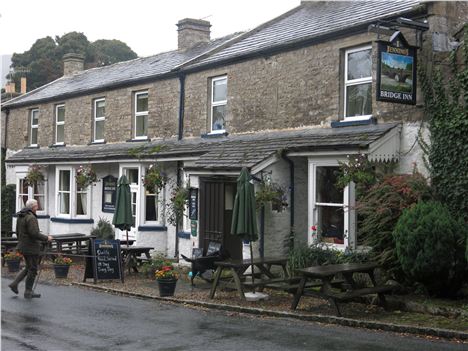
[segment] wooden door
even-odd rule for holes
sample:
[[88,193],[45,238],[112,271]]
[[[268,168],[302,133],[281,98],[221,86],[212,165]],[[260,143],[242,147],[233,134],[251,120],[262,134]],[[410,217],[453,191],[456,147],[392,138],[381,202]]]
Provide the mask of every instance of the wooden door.
[[235,183],[225,179],[216,179],[202,178],[200,182],[200,247],[204,247],[204,254],[210,241],[221,243],[225,249],[229,252],[232,258],[242,258],[242,247],[240,239],[230,234],[230,230],[232,218],[232,210],[236,188]]

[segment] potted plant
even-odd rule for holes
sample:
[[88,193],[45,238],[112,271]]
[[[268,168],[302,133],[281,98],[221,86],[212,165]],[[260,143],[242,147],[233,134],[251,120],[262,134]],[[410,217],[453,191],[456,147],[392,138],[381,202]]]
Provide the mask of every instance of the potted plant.
[[157,280],[159,289],[159,293],[161,297],[173,296],[175,291],[176,284],[179,277],[179,273],[175,270],[173,264],[167,261],[159,268],[161,269],[156,270],[155,276]]
[[55,274],[55,278],[67,278],[69,270],[69,268],[72,263],[72,259],[68,257],[65,257],[61,255],[59,255],[54,259],[53,264]]
[[36,184],[45,180],[45,178],[42,172],[43,167],[35,164],[33,164],[28,168],[28,172],[25,178],[26,183],[31,186],[35,185]]
[[113,227],[110,221],[105,218],[100,217],[96,227],[93,227],[90,234],[92,236],[96,236],[97,239],[106,239],[110,240],[115,239],[115,232]]
[[9,251],[4,254],[4,261],[6,262],[8,269],[9,272],[18,272],[20,268],[20,263],[23,257],[24,256],[20,253],[16,251]]
[[76,172],[76,176],[75,177],[78,187],[82,188],[86,188],[93,183],[97,181],[97,177],[95,172],[91,165],[89,165],[83,166],[81,164]]
[[145,188],[149,193],[154,194],[158,192],[159,190],[163,188],[166,182],[166,178],[165,174],[161,171],[160,167],[156,165],[150,165],[144,177],[143,182]]

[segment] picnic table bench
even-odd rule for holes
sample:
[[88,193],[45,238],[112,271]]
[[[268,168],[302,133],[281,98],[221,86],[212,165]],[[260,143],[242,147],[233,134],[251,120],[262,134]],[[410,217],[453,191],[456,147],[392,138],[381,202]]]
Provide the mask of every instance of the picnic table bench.
[[[249,259],[243,260],[232,260],[218,261],[214,263],[217,268],[215,274],[210,293],[210,299],[214,298],[219,283],[236,288],[241,299],[245,299],[244,291],[246,287],[258,287],[262,289],[270,284],[287,281],[289,278],[289,273],[287,270],[287,257],[273,257],[269,258],[255,258],[253,261]],[[271,270],[273,266],[280,266],[283,272],[283,277],[277,277]],[[252,262],[254,267],[254,284],[250,281],[246,281],[246,277],[252,276],[252,273],[245,273],[249,267],[252,267]],[[221,278],[223,271],[229,271],[232,275],[231,280],[227,282]],[[234,285],[230,282],[234,279]]]
[[[309,267],[295,271],[302,277],[293,299],[291,309],[295,310],[302,296],[309,296],[320,297],[329,300],[335,308],[338,316],[342,316],[337,302],[350,300],[354,298],[371,294],[377,294],[382,305],[386,308],[386,303],[384,294],[391,291],[393,287],[389,285],[377,285],[374,275],[374,271],[380,265],[372,263],[351,263]],[[354,273],[360,273],[367,274],[372,282],[372,286],[363,288],[358,287],[353,277]],[[310,289],[306,286],[310,280],[319,281],[320,290]],[[335,278],[340,275],[344,278],[344,284],[334,284],[337,280]],[[334,285],[340,286],[340,292],[333,288]]]
[[134,273],[138,273],[138,265],[142,263],[143,259],[140,256],[145,254],[146,260],[151,260],[150,251],[154,249],[154,247],[144,246],[124,246],[126,245],[120,247],[122,255],[123,260],[128,271],[130,273],[133,268]]
[[81,254],[85,255],[88,251],[88,247],[91,239],[95,239],[97,236],[88,235],[80,233],[71,233],[69,234],[64,234],[52,235],[53,239],[53,244],[50,253],[56,252],[58,254],[67,253],[80,255]]

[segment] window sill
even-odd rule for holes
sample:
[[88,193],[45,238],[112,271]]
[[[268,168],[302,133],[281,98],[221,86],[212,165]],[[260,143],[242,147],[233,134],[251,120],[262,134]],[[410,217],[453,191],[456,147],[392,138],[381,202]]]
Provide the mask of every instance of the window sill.
[[50,148],[65,147],[66,145],[65,143],[61,143],[59,144],[55,144],[49,145],[49,149]]
[[106,143],[105,139],[104,141],[94,141],[87,144],[89,145],[93,145],[106,144]]
[[[50,217],[50,215],[42,214],[36,214],[36,217],[39,219],[49,219]],[[16,213],[11,216],[15,218],[16,218],[19,216]]]
[[94,223],[94,219],[76,218],[71,218],[55,217],[51,217],[50,220],[51,222],[62,223],[85,223],[92,224]]
[[148,142],[152,140],[149,138],[134,138],[136,139],[131,139],[125,141],[127,142]]
[[352,126],[357,126],[366,125],[377,124],[377,120],[373,117],[369,117],[368,119],[358,120],[347,120],[335,121],[331,122],[331,126],[332,128],[336,128]]
[[163,232],[167,231],[167,227],[165,226],[159,225],[155,225],[157,226],[140,226],[138,227],[138,231],[142,231],[143,232],[148,231],[152,231]]
[[41,147],[38,145],[32,145],[25,147],[25,149],[38,149]]
[[209,133],[201,135],[201,138],[215,138],[224,137],[230,135],[225,131],[223,132],[213,133]]

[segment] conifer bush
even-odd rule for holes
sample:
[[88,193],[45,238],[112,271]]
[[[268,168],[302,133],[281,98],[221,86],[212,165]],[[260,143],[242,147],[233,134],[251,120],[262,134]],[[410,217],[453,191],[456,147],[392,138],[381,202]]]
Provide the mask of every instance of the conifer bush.
[[393,235],[395,240],[397,257],[404,272],[410,280],[423,284],[429,294],[440,296],[453,296],[462,285],[466,276],[466,263],[464,255],[466,235],[467,230],[462,220],[454,218],[446,207],[438,202],[430,201],[428,202],[421,202],[403,212],[396,225]]

